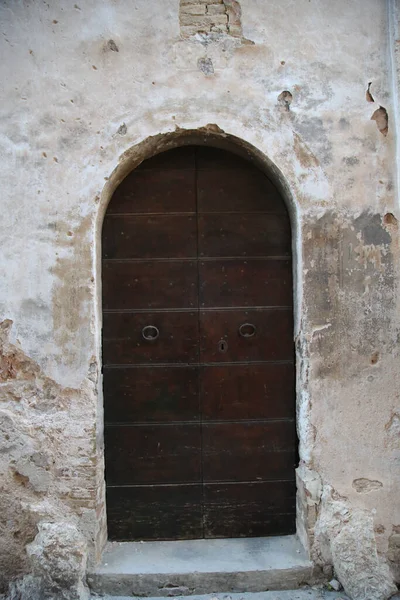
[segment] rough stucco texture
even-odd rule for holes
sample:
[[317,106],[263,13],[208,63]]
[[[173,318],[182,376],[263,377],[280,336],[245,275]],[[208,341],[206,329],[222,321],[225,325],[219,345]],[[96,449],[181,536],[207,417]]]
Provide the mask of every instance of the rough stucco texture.
[[[101,386],[98,245],[101,218],[120,163],[129,168],[129,149],[150,136],[215,124],[224,132],[253,145],[277,167],[292,207],[296,254],[296,342],[298,365],[298,427],[300,448],[298,531],[315,562],[332,563],[345,581],[347,576],[339,543],[325,551],[330,538],[319,526],[322,491],[329,488],[358,516],[351,522],[374,522],[368,542],[398,577],[400,517],[399,508],[399,311],[397,290],[399,254],[395,158],[395,126],[387,20],[385,2],[335,0],[282,0],[267,11],[264,0],[242,0],[228,5],[240,10],[240,38],[218,31],[209,34],[181,33],[179,0],[87,0],[50,2],[4,0],[0,6],[1,38],[0,145],[2,158],[0,312],[2,348],[0,352],[0,480],[0,570],[3,587],[11,577],[31,570],[25,548],[36,536],[39,523],[69,522],[84,535],[92,562],[101,550],[106,536],[103,489]],[[341,526],[343,545],[353,532]],[[380,597],[390,594],[390,580]],[[359,591],[345,585],[354,598]],[[370,567],[359,564],[358,573]]]

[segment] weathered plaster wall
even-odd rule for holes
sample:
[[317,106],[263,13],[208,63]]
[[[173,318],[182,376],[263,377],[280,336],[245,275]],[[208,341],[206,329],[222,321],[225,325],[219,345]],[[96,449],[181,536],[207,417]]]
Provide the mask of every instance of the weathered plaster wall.
[[[296,342],[298,357],[298,424],[300,447],[298,533],[320,565],[333,564],[344,580],[351,579],[342,547],[333,538],[367,541],[368,556],[357,556],[357,569],[377,573],[378,598],[391,594],[389,573],[380,569],[376,548],[400,579],[399,447],[400,429],[398,348],[399,298],[397,291],[399,260],[395,117],[398,66],[396,62],[398,3],[372,0],[282,0],[266,10],[265,0],[241,0],[241,37],[215,32],[188,37],[180,30],[180,0],[87,0],[50,2],[5,0],[1,4],[1,151],[2,155],[0,308],[2,351],[0,358],[1,487],[0,506],[0,570],[3,586],[12,577],[32,568],[24,548],[35,537],[38,525],[51,548],[55,534],[45,523],[69,522],[87,543],[92,562],[105,541],[102,448],[98,255],[100,220],[113,187],[134,162],[166,143],[162,135],[142,144],[137,152],[128,150],[152,136],[217,124],[208,131],[222,131],[249,143],[271,160],[292,204],[297,259]],[[348,586],[348,592],[361,599],[363,593]]]

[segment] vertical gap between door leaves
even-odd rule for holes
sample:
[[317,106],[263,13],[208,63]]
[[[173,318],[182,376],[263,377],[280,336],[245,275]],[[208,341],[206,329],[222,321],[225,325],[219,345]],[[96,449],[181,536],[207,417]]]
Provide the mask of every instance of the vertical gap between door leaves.
[[198,291],[197,295],[198,309],[198,357],[197,378],[198,400],[200,424],[200,458],[201,494],[201,503],[202,525],[202,539],[205,535],[204,510],[204,487],[203,464],[203,413],[202,400],[201,377],[201,368],[200,364],[201,360],[201,329],[200,306],[200,288],[201,284],[200,277],[199,241],[199,222],[198,199],[198,149],[196,146],[194,150],[195,188],[196,218],[197,253],[197,279]]

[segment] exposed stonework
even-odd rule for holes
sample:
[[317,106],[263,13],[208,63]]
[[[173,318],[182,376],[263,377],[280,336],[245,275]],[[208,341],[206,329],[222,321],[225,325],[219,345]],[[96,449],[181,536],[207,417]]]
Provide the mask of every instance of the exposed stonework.
[[29,600],[50,598],[54,600],[87,600],[90,596],[89,591],[85,583],[87,563],[87,544],[83,535],[70,523],[61,521],[57,523],[39,523],[39,532],[32,543],[27,546],[27,552],[31,568],[32,575],[28,575],[10,586],[9,600]]
[[400,581],[400,525],[396,525],[398,526],[393,526],[391,536],[390,534],[389,541],[387,557],[394,577],[397,582]]
[[213,35],[214,34],[225,34],[246,42],[243,37],[241,18],[241,6],[237,0],[180,0],[180,10],[179,17],[182,37],[187,38],[197,34]]
[[314,543],[314,534],[322,492],[322,482],[320,476],[315,472],[311,470],[304,464],[300,464],[296,471],[297,491],[297,513],[298,517],[297,528],[297,532],[303,544],[307,548],[312,548]]
[[[92,529],[98,518],[96,514],[99,492],[93,482],[96,474],[93,439],[82,418],[82,411],[87,412],[86,399],[94,382],[80,390],[64,388],[43,374],[39,366],[25,355],[19,347],[11,343],[12,321],[6,320],[0,324],[0,399],[2,406],[0,413],[0,471],[3,490],[0,499],[0,533],[6,552],[0,552],[0,585],[4,586],[8,579],[27,569],[29,564],[25,550],[26,545],[35,537],[38,524],[44,519],[61,520],[79,524],[83,531],[89,527],[94,531],[102,526],[100,522]],[[94,423],[92,437],[96,433]]]
[[373,525],[373,516],[367,512],[354,507],[344,498],[335,493],[330,486],[325,486],[322,497],[318,520],[315,529],[315,542],[314,551],[318,554],[323,564],[331,563],[339,580],[347,594],[354,600],[385,600],[397,592],[397,588],[387,565],[378,554]]

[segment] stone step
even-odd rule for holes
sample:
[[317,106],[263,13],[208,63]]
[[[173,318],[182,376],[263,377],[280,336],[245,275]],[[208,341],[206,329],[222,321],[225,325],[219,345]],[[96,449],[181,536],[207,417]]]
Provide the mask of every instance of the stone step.
[[269,590],[292,590],[304,585],[310,585],[322,581],[295,535],[280,537],[177,541],[169,542],[137,542],[109,543],[104,553],[102,563],[89,574],[88,583],[94,593],[118,596],[160,597],[223,593],[263,592]]
[[[256,593],[240,593],[210,595],[197,595],[191,596],[191,600],[349,600],[347,596],[342,592],[332,592],[321,589],[306,588],[301,590],[275,591]],[[102,597],[103,600],[131,600],[133,596],[111,596],[107,595]],[[186,596],[177,596],[173,600],[186,600]],[[157,598],[152,598],[149,600],[166,600],[159,597]],[[99,598],[99,595],[92,598]]]

